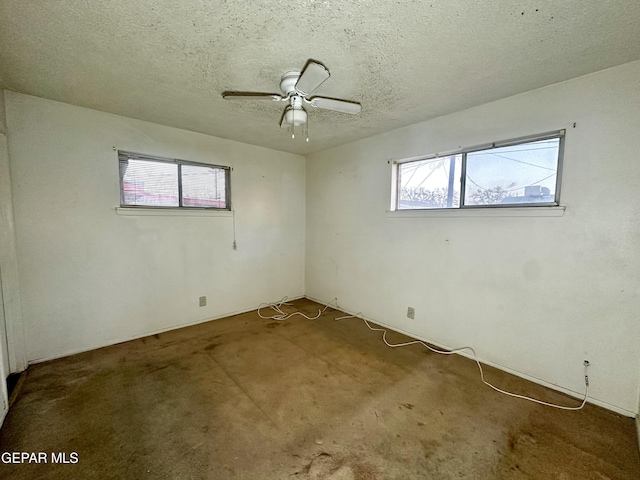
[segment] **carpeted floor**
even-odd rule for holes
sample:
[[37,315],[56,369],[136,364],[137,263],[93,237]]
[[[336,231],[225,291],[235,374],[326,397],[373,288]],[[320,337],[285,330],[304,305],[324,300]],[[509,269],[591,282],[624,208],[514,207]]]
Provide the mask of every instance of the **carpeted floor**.
[[[432,354],[420,346],[390,349],[358,319],[334,320],[338,313],[330,308],[320,319],[312,321],[297,317],[281,322],[261,319],[253,312],[32,366],[0,433],[0,452],[44,452],[48,463],[0,464],[0,479],[297,479],[301,480],[482,479],[640,479],[640,459],[634,421],[589,404],[580,412],[561,411],[499,394],[480,383],[475,363],[462,357]],[[488,367],[487,378],[501,387],[550,401],[571,404],[577,400]],[[299,299],[295,307],[314,314],[319,304]],[[51,453],[64,453],[67,461],[72,463],[77,452],[77,463],[51,464]],[[390,341],[407,338],[393,333]]]

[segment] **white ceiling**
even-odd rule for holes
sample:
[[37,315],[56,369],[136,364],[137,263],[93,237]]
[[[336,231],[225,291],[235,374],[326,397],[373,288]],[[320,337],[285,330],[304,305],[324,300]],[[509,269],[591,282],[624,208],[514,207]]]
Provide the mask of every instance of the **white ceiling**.
[[[336,0],[200,1],[138,0],[82,1],[62,0],[1,0],[0,5],[0,88],[11,90],[284,151],[306,154],[627,62],[640,59],[640,0],[452,0],[446,1]],[[332,76],[315,93],[358,101],[364,106],[359,117],[313,109],[309,116],[310,143],[298,137],[294,140],[278,125],[283,105],[275,102],[237,103],[221,99],[223,90],[278,92],[279,79],[285,71],[301,68],[309,57],[321,61],[330,69]]]

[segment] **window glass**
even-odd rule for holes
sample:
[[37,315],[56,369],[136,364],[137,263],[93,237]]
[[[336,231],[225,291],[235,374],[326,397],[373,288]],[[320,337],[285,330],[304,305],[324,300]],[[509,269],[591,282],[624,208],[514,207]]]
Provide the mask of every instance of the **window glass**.
[[559,138],[551,139],[468,153],[466,160],[465,205],[488,205],[522,203],[554,203],[556,185]]
[[140,160],[128,160],[125,166],[121,166],[122,200],[123,205],[179,207],[178,164]]
[[191,208],[230,209],[229,189],[230,168],[156,157],[147,157],[143,155],[119,151],[119,159],[121,194],[121,206],[126,207]]
[[214,168],[189,165],[182,165],[182,185],[183,205],[190,207],[226,208],[226,178],[225,171],[219,168]]
[[445,157],[399,164],[398,175],[398,209],[423,209],[460,207],[460,193],[461,155],[454,155]]
[[502,142],[489,148],[470,148],[454,154],[396,163],[395,210],[457,208],[490,206],[494,207],[550,205],[558,205],[558,176],[564,132],[560,131],[526,139]]

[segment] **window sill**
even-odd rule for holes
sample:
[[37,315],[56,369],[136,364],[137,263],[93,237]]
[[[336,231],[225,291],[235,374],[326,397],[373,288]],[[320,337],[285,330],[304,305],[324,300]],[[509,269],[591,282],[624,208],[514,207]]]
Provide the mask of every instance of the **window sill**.
[[472,217],[560,217],[564,215],[566,206],[542,206],[540,207],[526,207],[476,208],[454,209],[407,210],[387,211],[387,217],[392,218],[435,218]]
[[129,207],[116,207],[115,210],[117,215],[124,216],[193,216],[216,217],[233,217],[234,211],[224,210],[187,209],[171,208],[151,208]]

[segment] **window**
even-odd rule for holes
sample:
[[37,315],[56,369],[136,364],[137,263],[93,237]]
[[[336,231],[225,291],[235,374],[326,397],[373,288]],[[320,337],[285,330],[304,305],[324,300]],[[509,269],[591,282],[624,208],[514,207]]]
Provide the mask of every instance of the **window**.
[[142,155],[119,151],[121,207],[188,208],[230,210],[230,167],[225,167]]
[[394,163],[394,210],[460,208],[526,206],[546,206],[559,204],[559,181],[564,138],[564,131],[552,133],[475,147],[448,154],[428,156]]

